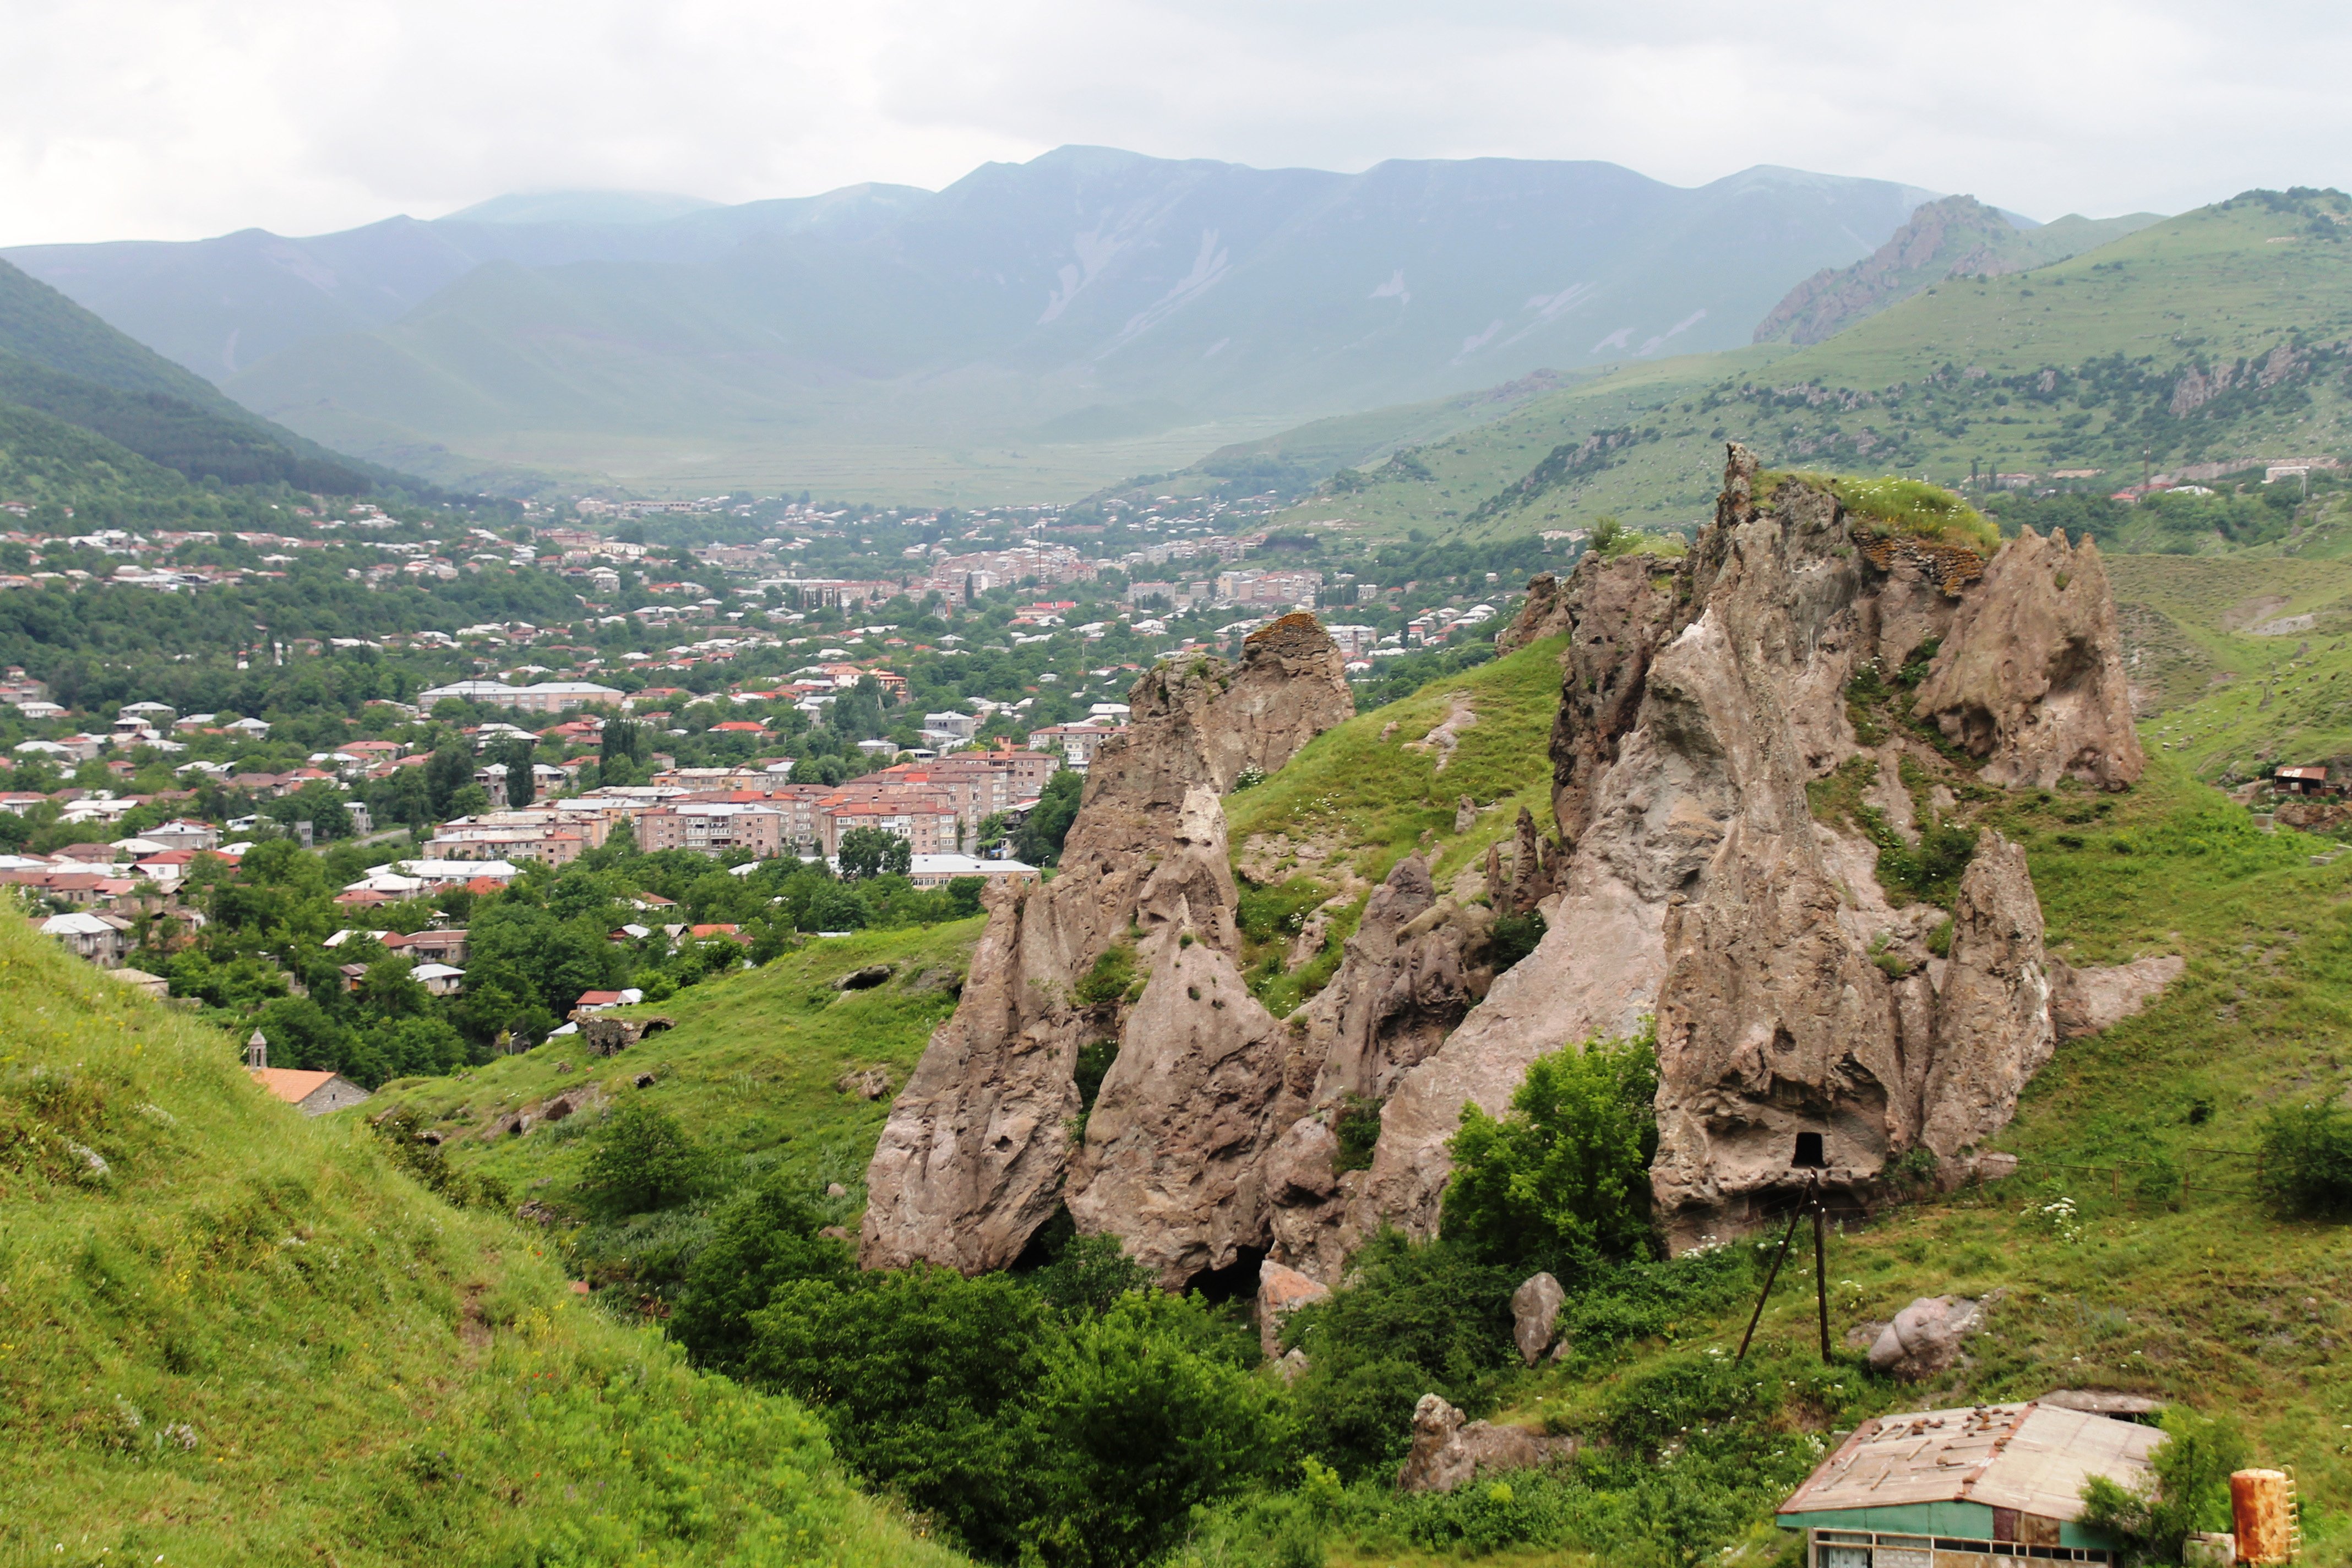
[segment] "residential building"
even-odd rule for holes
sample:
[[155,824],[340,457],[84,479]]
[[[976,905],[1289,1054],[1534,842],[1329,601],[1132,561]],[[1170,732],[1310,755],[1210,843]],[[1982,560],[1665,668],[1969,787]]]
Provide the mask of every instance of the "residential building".
[[121,967],[131,944],[132,922],[117,915],[82,910],[50,917],[40,923],[41,933],[58,939],[79,958],[108,970]]
[[967,855],[940,853],[914,855],[908,874],[910,884],[920,889],[939,888],[957,879],[976,877],[984,879],[992,885],[1037,880],[1037,868],[1017,861],[985,859]]

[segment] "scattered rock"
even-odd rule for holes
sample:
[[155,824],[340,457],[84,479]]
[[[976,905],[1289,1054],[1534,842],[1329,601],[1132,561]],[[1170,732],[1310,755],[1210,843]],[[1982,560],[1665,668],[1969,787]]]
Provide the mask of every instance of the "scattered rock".
[[2125,1018],[2137,1014],[2185,972],[2185,960],[2175,953],[2141,958],[2118,966],[2074,968],[2054,960],[2051,963],[2053,1017],[2059,1037],[2071,1039],[2104,1030]]
[[2165,1407],[2164,1400],[2147,1395],[2110,1391],[2062,1389],[2044,1394],[2037,1403],[2061,1408],[2125,1419],[2147,1420],[2160,1414]]
[[1414,1411],[1412,1447],[1395,1483],[1399,1491],[1450,1491],[1477,1477],[1533,1468],[1573,1455],[1576,1445],[1572,1438],[1542,1436],[1520,1427],[1465,1421],[1465,1413],[1434,1393],[1423,1395]]
[[1984,1319],[1978,1301],[1954,1297],[1917,1298],[1895,1316],[1878,1335],[1867,1355],[1873,1370],[1914,1383],[1948,1370],[1958,1359],[1963,1339],[1981,1328]]
[[1553,1343],[1558,1321],[1565,1303],[1565,1292],[1557,1279],[1549,1272],[1539,1272],[1523,1282],[1511,1296],[1510,1304],[1514,1318],[1514,1338],[1525,1364],[1532,1368]]
[[1257,1304],[1257,1318],[1263,1353],[1269,1362],[1283,1359],[1279,1342],[1281,1321],[1300,1307],[1328,1299],[1331,1291],[1325,1286],[1304,1274],[1268,1259],[1261,1263]]
[[885,1068],[874,1068],[845,1073],[836,1080],[836,1088],[845,1093],[853,1094],[865,1100],[877,1100],[889,1092],[891,1086],[890,1075]]
[[1294,1384],[1308,1368],[1308,1359],[1302,1349],[1293,1348],[1280,1358],[1274,1365],[1275,1374],[1286,1384]]
[[829,1226],[820,1228],[816,1234],[822,1237],[850,1244],[856,1239],[845,1227],[839,1226]]
[[889,979],[895,972],[892,965],[886,963],[876,963],[855,970],[842,976],[835,984],[835,989],[844,992],[860,991],[879,986]]
[[578,1020],[581,1041],[590,1052],[600,1057],[608,1057],[636,1044],[648,1036],[674,1027],[675,1020],[664,1016],[624,1019],[604,1016],[593,1015]]
[[839,1198],[847,1195],[847,1189],[843,1184],[836,1182],[827,1184],[823,1194],[829,1199]]
[[553,1226],[562,1217],[559,1210],[541,1200],[533,1199],[526,1201],[516,1209],[516,1217],[521,1221],[545,1226]]
[[653,1088],[656,1080],[655,1073],[646,1072],[637,1075],[634,1081],[634,1086],[641,1090]]
[[1477,721],[1475,706],[1467,693],[1456,691],[1449,696],[1450,707],[1446,717],[1424,734],[1420,741],[1408,743],[1408,749],[1436,752],[1437,760],[1433,771],[1443,773],[1459,743],[1461,731],[1475,725]]
[[1454,816],[1453,832],[1458,836],[1467,832],[1475,826],[1478,811],[1475,802],[1471,796],[1465,795],[1458,797],[1457,808]]

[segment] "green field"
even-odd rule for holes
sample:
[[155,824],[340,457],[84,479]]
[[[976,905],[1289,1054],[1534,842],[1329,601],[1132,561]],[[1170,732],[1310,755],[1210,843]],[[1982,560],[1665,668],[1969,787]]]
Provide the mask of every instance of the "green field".
[[794,1404],[691,1372],[656,1330],[617,1321],[571,1293],[551,1245],[500,1215],[457,1211],[392,1169],[365,1122],[352,1116],[309,1121],[249,1082],[229,1037],[143,999],[17,921],[0,921],[0,1274],[10,1326],[0,1330],[0,1436],[10,1458],[0,1482],[0,1560],[14,1563],[339,1564],[485,1563],[945,1563],[952,1560],[841,1481],[818,1423]]

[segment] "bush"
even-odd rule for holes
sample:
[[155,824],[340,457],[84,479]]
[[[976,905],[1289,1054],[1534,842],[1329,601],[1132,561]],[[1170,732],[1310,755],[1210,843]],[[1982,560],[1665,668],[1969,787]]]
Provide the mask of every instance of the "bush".
[[1535,951],[1547,931],[1547,922],[1539,911],[1530,910],[1521,913],[1499,915],[1496,921],[1489,940],[1489,959],[1497,975],[1510,968]]
[[790,1177],[778,1173],[730,1203],[718,1215],[712,1236],[688,1264],[682,1293],[668,1322],[669,1331],[700,1364],[728,1368],[739,1363],[751,1341],[750,1314],[767,1305],[777,1287],[800,1279],[845,1280],[856,1273],[855,1252],[845,1243],[815,1235],[824,1219]]
[[605,1119],[592,1135],[592,1148],[581,1183],[583,1192],[617,1213],[638,1213],[667,1207],[694,1195],[707,1182],[709,1160],[676,1118],[641,1099],[629,1100]]
[[2335,1101],[2273,1107],[2262,1129],[2261,1185],[2267,1198],[2288,1213],[2339,1216],[2352,1211],[2352,1118]]
[[1371,1167],[1381,1128],[1381,1101],[1351,1094],[1344,1096],[1332,1125],[1339,1149],[1332,1163],[1335,1172],[1366,1170]]
[[1595,1039],[1537,1058],[1500,1121],[1465,1102],[1460,1130],[1449,1144],[1454,1173],[1444,1197],[1441,1235],[1488,1260],[1506,1264],[1588,1255],[1623,1258],[1652,1250],[1647,1169],[1658,1143],[1654,1110],[1657,1071],[1654,1025],[1628,1041]]
[[1289,1436],[1281,1390],[1246,1369],[1255,1353],[1246,1339],[1230,1334],[1196,1299],[1147,1292],[1124,1295],[1103,1316],[1081,1323],[1051,1345],[1034,1407],[1045,1444],[1048,1521],[1034,1541],[1046,1560],[1080,1568],[1121,1568],[1143,1563],[1171,1545],[1194,1508],[1285,1467]]
[[1398,1233],[1386,1231],[1366,1245],[1352,1263],[1355,1283],[1342,1286],[1329,1300],[1302,1309],[1286,1321],[1284,1342],[1306,1349],[1310,1367],[1297,1385],[1305,1448],[1350,1477],[1395,1465],[1410,1443],[1412,1409],[1422,1395],[1433,1391],[1476,1415],[1491,1405],[1494,1377],[1516,1361],[1508,1297],[1521,1278],[1514,1270],[1486,1262],[1451,1242],[1416,1243]]
[[747,1375],[822,1406],[838,1452],[858,1472],[937,1519],[953,1537],[976,1553],[1003,1562],[1017,1559],[1029,1525],[1041,1513],[1039,1435],[1023,1403],[1042,1377],[1050,1318],[1043,1298],[1006,1275],[966,1279],[953,1270],[925,1266],[901,1271],[785,1282],[749,1318],[750,1338],[742,1362]]
[[2121,1543],[2120,1556],[2126,1567],[2148,1563],[2179,1563],[2188,1535],[2200,1530],[2226,1530],[2231,1521],[2228,1476],[2250,1461],[2247,1444],[2234,1425],[2174,1405],[2160,1418],[2166,1436],[2150,1455],[2150,1469],[2132,1489],[2105,1477],[2092,1477],[2082,1489],[2084,1527],[2109,1533]]

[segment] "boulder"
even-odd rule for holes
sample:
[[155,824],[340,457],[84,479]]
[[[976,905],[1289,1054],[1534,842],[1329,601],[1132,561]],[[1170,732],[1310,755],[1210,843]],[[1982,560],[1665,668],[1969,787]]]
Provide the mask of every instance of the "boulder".
[[878,963],[862,967],[845,973],[835,982],[835,989],[845,993],[877,987],[888,980],[894,973],[893,965],[886,963]]
[[1279,1342],[1282,1321],[1300,1307],[1329,1299],[1330,1289],[1308,1276],[1268,1259],[1261,1263],[1256,1304],[1256,1313],[1263,1354],[1271,1363],[1284,1359]]
[[1918,1381],[1948,1370],[1958,1358],[1963,1339],[1982,1327],[1983,1316],[1978,1302],[1959,1297],[1916,1298],[1879,1332],[1868,1353],[1869,1365],[1875,1371],[1906,1381]]
[[1398,1491],[1450,1491],[1477,1477],[1534,1468],[1574,1454],[1574,1439],[1541,1436],[1519,1427],[1466,1421],[1465,1413],[1434,1393],[1423,1395],[1414,1409],[1412,1445],[1396,1482]]
[[1523,1282],[1509,1300],[1514,1320],[1514,1340],[1526,1365],[1534,1366],[1554,1342],[1558,1322],[1566,1300],[1565,1292],[1556,1278],[1549,1272],[1539,1272]]
[[1990,784],[2051,788],[2067,775],[2104,789],[2121,789],[2138,780],[2146,763],[2135,728],[2113,596],[2095,542],[2070,546],[2062,531],[2044,538],[2029,527],[2002,547],[1987,568],[1981,586],[1966,597],[1914,700],[1914,711],[1933,718],[1945,735],[1983,761],[1981,775]]
[[665,1031],[674,1026],[675,1020],[665,1016],[633,1018],[620,1018],[603,1016],[591,1016],[579,1019],[578,1026],[582,1042],[593,1055],[608,1057],[636,1044],[650,1035]]
[[2173,953],[2141,958],[2121,965],[2075,968],[2054,959],[2048,961],[2053,985],[2052,1010],[2053,1024],[2060,1039],[2070,1039],[2099,1032],[2139,1012],[2185,972],[2185,959]]

